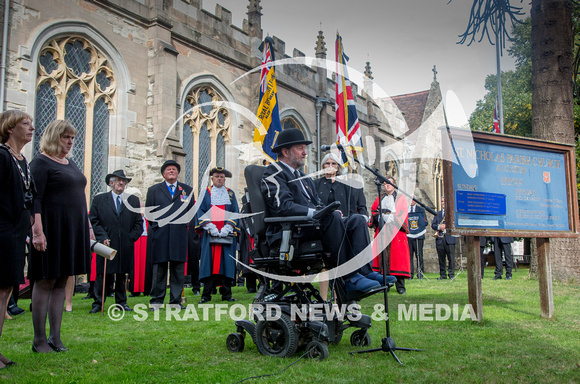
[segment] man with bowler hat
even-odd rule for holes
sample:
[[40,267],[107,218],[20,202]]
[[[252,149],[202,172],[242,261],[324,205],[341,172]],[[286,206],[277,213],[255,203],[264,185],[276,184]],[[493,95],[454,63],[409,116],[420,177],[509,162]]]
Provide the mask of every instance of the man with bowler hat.
[[126,177],[123,170],[117,170],[105,177],[105,183],[111,187],[111,191],[95,196],[90,208],[89,218],[97,241],[116,250],[117,254],[114,259],[107,262],[107,271],[104,270],[104,258],[98,255],[96,259],[96,278],[94,286],[94,301],[90,313],[97,313],[101,311],[103,288],[103,279],[105,275],[108,281],[115,280],[115,303],[120,306],[126,311],[132,310],[127,303],[126,286],[126,274],[132,272],[134,256],[134,243],[139,239],[143,227],[143,223],[140,211],[140,202],[137,196],[127,195],[124,191],[131,178]]
[[188,243],[188,222],[183,222],[185,216],[189,214],[194,204],[194,199],[191,186],[177,181],[181,166],[174,160],[168,160],[161,166],[161,173],[164,179],[161,183],[155,184],[148,189],[146,200],[146,209],[156,209],[144,215],[150,224],[148,238],[148,257],[152,263],[152,283],[150,305],[152,310],[158,308],[163,304],[166,293],[168,266],[170,270],[170,299],[169,304],[184,308],[181,302],[181,295],[183,288],[185,276],[185,263],[187,259]]
[[[278,136],[272,151],[277,154],[277,162],[266,167],[262,179],[261,190],[271,215],[280,217],[293,216],[305,216],[312,217],[316,211],[322,207],[313,180],[299,170],[305,165],[306,151],[306,146],[312,142],[305,139],[300,129],[292,128],[283,130]],[[320,230],[312,231],[307,235],[321,239],[324,247],[333,256],[326,261],[333,267],[347,262],[358,254],[357,250],[362,250],[369,244],[370,240],[365,218],[361,215],[357,215],[359,223],[352,223],[352,230],[347,230],[339,211],[335,211],[320,220]],[[355,299],[359,296],[382,286],[379,282],[366,277],[354,270],[344,275],[346,293],[350,299]],[[282,238],[282,227],[277,224],[269,224],[266,231],[267,240],[270,245]]]

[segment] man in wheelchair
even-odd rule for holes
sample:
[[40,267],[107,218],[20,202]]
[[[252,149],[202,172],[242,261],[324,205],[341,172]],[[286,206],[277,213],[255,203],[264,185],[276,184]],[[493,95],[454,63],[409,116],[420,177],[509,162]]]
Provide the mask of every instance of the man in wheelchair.
[[[261,191],[267,205],[267,216],[285,217],[304,216],[318,220],[319,224],[317,229],[304,231],[301,240],[320,239],[328,257],[324,260],[325,264],[331,267],[335,267],[348,261],[354,257],[368,245],[370,241],[365,218],[361,215],[357,215],[349,220],[349,224],[347,228],[339,211],[332,211],[327,214],[330,207],[323,207],[321,202],[318,198],[313,181],[299,170],[305,163],[306,147],[311,141],[306,140],[299,129],[286,129],[279,134],[276,144],[272,151],[278,154],[278,161],[265,169],[261,183]],[[344,276],[344,289],[347,297],[352,300],[364,296],[368,293],[381,287],[383,280],[383,276],[372,272],[369,266],[365,265],[360,270],[351,272]],[[266,237],[269,247],[273,246],[281,240],[283,235],[282,225],[278,223],[269,223],[266,232]],[[369,274],[367,279],[363,274]]]

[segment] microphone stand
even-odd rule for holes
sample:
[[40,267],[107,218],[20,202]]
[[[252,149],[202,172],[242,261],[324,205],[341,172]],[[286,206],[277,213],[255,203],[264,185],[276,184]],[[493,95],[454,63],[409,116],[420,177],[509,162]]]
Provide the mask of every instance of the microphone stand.
[[[420,349],[397,347],[394,340],[391,336],[390,329],[390,322],[387,290],[384,290],[384,302],[386,318],[385,320],[386,336],[382,339],[382,343],[380,348],[351,352],[349,354],[354,354],[367,353],[381,351],[390,353],[397,362],[402,365],[403,364],[395,353],[396,350],[405,351],[423,351]],[[385,182],[391,185],[398,191],[411,198],[430,212],[436,214],[434,210],[433,210],[403,191],[393,184],[385,177],[380,174],[379,170],[373,170],[364,164],[361,164],[359,160],[354,157],[348,156],[351,158],[370,172],[376,176],[375,184],[377,185],[379,218],[379,232],[383,225],[383,222],[380,195],[381,195],[381,187]],[[386,280],[387,272],[390,273],[390,243],[387,250],[382,251],[381,266],[383,274],[383,286],[387,285]],[[389,258],[388,269],[387,266],[387,256]]]

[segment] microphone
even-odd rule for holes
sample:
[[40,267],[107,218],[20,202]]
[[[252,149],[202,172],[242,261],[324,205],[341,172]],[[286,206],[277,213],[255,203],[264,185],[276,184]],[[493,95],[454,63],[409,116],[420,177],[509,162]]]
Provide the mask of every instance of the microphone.
[[322,145],[320,148],[321,151],[328,151],[332,149],[336,148],[341,151],[344,151],[344,147],[342,145],[338,144],[339,145],[335,144],[331,145]]

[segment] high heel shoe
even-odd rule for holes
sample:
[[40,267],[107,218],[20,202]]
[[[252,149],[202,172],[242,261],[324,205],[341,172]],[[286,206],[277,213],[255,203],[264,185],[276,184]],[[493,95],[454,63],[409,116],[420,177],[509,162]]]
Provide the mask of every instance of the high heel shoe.
[[47,352],[40,352],[34,344],[32,344],[32,351],[35,353],[52,353],[53,351],[51,350]]
[[65,347],[57,347],[50,338],[47,341],[48,345],[56,352],[64,352],[69,350]]

